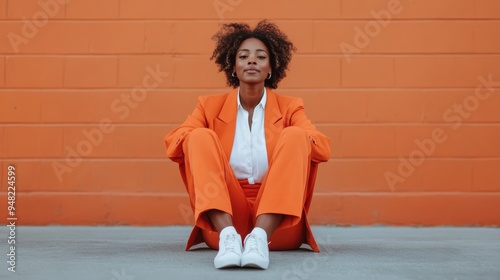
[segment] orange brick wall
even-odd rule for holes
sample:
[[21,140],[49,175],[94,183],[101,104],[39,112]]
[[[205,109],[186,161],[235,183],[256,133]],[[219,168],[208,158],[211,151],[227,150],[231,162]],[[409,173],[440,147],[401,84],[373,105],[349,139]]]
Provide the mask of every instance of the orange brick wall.
[[165,158],[163,136],[182,121],[193,110],[197,95],[226,92],[224,77],[209,58],[214,45],[210,38],[224,21],[244,21],[253,24],[265,17],[278,24],[296,44],[298,49],[287,78],[280,84],[279,93],[303,97],[308,115],[319,129],[332,138],[332,159],[320,167],[310,217],[313,224],[464,225],[500,225],[500,0],[280,0],[274,1],[252,0],[40,0],[5,0],[0,1],[0,154],[2,162],[0,223],[5,223],[7,214],[7,166],[15,165],[17,189],[16,209],[20,224],[106,225],[110,224],[153,225],[190,224],[192,220],[186,195],[176,165]]

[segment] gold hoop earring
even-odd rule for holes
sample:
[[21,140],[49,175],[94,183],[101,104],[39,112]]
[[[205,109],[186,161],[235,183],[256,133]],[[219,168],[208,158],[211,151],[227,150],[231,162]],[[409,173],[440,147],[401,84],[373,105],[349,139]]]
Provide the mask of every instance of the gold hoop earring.
[[272,73],[269,73],[267,78],[269,81],[270,77],[271,79]]
[[237,77],[236,74],[236,72],[234,72],[230,75],[233,77]]

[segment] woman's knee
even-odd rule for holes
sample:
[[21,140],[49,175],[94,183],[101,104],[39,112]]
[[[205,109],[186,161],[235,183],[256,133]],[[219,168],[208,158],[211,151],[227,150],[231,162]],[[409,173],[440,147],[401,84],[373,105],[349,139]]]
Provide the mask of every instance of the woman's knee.
[[188,134],[187,138],[193,138],[197,139],[209,137],[209,138],[216,137],[216,133],[212,130],[208,128],[195,128]]
[[194,144],[195,145],[203,145],[205,148],[207,144],[208,146],[209,144],[211,139],[215,139],[218,137],[217,136],[213,130],[206,128],[195,128],[187,135],[185,139],[183,144],[185,145],[189,145],[190,147]]
[[294,126],[290,126],[283,129],[280,136],[282,138],[286,138],[288,142],[290,139],[294,140],[307,142],[308,138],[307,134],[304,129]]

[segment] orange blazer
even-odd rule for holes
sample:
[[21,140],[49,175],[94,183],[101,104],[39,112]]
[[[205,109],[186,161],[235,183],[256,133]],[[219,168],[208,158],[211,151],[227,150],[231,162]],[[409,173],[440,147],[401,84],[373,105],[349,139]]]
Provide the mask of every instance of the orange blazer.
[[[308,198],[305,203],[306,238],[305,243],[309,244],[314,251],[319,251],[307,220],[307,215],[310,205],[316,177],[318,163],[328,161],[331,153],[330,140],[327,136],[318,131],[305,114],[302,99],[279,95],[267,88],[267,98],[265,110],[264,128],[269,166],[277,139],[284,127],[295,126],[303,128],[308,135],[311,142],[311,165],[308,184]],[[186,176],[183,163],[184,159],[182,144],[185,137],[195,128],[209,128],[217,134],[227,158],[229,159],[233,145],[236,125],[238,89],[234,89],[231,93],[203,96],[198,97],[197,106],[184,123],[166,135],[165,140],[167,157],[180,164],[181,177],[186,183]],[[187,248],[199,243],[203,242],[200,229],[195,226],[188,241]]]

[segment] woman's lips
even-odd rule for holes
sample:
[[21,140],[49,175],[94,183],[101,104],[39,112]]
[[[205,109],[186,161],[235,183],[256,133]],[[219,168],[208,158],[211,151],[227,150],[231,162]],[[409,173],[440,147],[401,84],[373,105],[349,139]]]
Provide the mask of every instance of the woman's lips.
[[245,70],[245,72],[251,74],[255,74],[259,73],[259,71],[255,69],[247,69],[249,70]]

